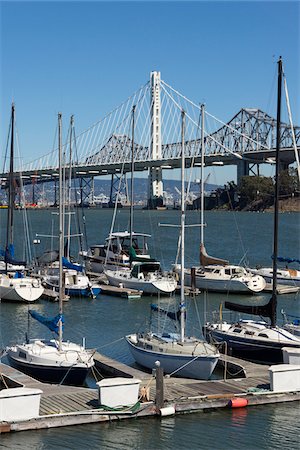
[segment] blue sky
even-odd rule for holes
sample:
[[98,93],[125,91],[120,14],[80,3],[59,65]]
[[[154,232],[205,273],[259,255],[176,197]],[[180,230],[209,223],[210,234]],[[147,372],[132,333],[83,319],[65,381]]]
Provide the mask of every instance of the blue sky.
[[[299,30],[299,2],[260,2],[256,1],[246,2],[201,2],[158,2],[99,2],[4,2],[0,4],[1,20],[1,166],[2,164],[12,99],[16,104],[18,130],[21,150],[25,161],[29,161],[52,150],[58,110],[67,118],[74,113],[77,132],[84,130],[126,99],[139,87],[146,83],[152,70],[160,70],[163,80],[197,103],[205,101],[208,111],[224,121],[228,120],[243,107],[258,107],[271,114],[275,115],[276,73],[276,60],[282,55],[289,88],[294,124],[300,124],[299,100],[299,57],[300,53]],[[216,181],[220,183],[233,178],[229,168],[216,168]]]

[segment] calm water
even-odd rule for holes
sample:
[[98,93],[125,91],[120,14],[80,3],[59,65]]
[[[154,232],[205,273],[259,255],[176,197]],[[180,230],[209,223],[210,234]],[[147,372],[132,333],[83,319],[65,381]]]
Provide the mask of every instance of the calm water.
[[[0,447],[13,449],[84,448],[127,449],[199,449],[229,448],[252,449],[299,448],[299,425],[300,413],[295,404],[281,404],[274,406],[255,407],[236,411],[220,411],[209,413],[202,413],[163,419],[136,420],[107,424],[90,425],[12,434],[0,436]],[[149,306],[153,299],[144,296],[141,300],[128,300],[101,295],[96,299],[71,299],[65,306],[65,338],[78,341],[85,335],[87,346],[96,348],[101,352],[128,364],[134,364],[123,339],[124,335],[142,328],[149,316]],[[205,240],[208,254],[226,258],[237,263],[244,259],[254,266],[258,264],[271,264],[272,244],[272,214],[243,213],[209,212],[206,216]],[[179,223],[179,211],[139,211],[135,215],[135,230],[152,234],[150,245],[152,255],[160,259],[165,268],[170,268],[176,257],[178,229],[158,227],[159,223]],[[27,305],[2,303],[0,307],[0,347],[23,340],[27,327]],[[299,258],[299,213],[280,214],[280,231],[279,254]],[[189,331],[195,333],[200,329],[205,317],[218,308],[220,303],[227,297],[216,294],[200,295],[194,300],[188,300]],[[112,210],[85,210],[89,244],[102,242],[109,233]],[[29,211],[28,221],[32,233],[49,234],[56,225],[57,218],[48,211]],[[187,264],[197,263],[199,248],[199,228],[187,228],[186,251]],[[282,319],[280,311],[283,307],[286,313],[300,315],[299,295],[278,296],[278,320]],[[43,300],[33,306],[39,312],[51,315],[57,313],[57,305]],[[21,213],[17,217],[15,238],[18,255],[22,253],[23,239]],[[117,215],[115,230],[128,229],[128,211],[122,209]],[[30,337],[39,337],[47,335],[47,331],[37,323],[30,323]],[[187,223],[199,223],[199,212],[187,212]],[[50,239],[42,239],[42,243],[35,250],[37,254],[52,246]],[[0,223],[3,243],[5,217],[5,211],[0,211]],[[246,300],[266,301],[270,296],[260,295]],[[73,255],[77,250],[77,244],[73,242]],[[90,379],[88,383],[92,387],[95,383]],[[161,299],[166,303],[175,300]]]

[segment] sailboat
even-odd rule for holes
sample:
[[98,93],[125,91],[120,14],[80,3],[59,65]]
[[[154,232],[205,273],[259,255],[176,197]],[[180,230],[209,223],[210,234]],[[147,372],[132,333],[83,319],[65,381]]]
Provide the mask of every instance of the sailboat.
[[[213,257],[207,254],[204,243],[204,152],[205,145],[204,134],[204,105],[201,105],[201,194],[200,198],[201,204],[201,221],[200,266],[185,269],[185,276],[186,284],[190,286],[192,285],[201,290],[217,292],[222,292],[230,294],[245,294],[252,295],[260,292],[266,287],[266,282],[262,276],[253,274],[248,270],[241,266],[237,265],[229,264],[229,261],[219,258]],[[180,265],[175,264],[173,269],[178,275],[180,272]]]
[[58,115],[59,129],[59,182],[60,186],[59,217],[59,302],[59,310],[57,315],[53,318],[47,318],[38,314],[35,310],[30,312],[31,316],[48,327],[50,330],[58,335],[58,339],[44,340],[39,339],[27,340],[22,344],[17,344],[6,349],[9,362],[12,366],[25,373],[44,382],[75,385],[82,385],[90,369],[94,364],[93,355],[93,351],[85,349],[83,345],[81,345],[67,341],[63,341],[63,300],[64,296],[63,281],[63,266],[62,262],[64,242],[63,229],[63,216],[62,161],[61,126],[61,114]]
[[176,321],[180,321],[180,333],[153,333],[152,331],[143,333],[137,333],[126,336],[126,340],[129,346],[132,355],[138,364],[147,368],[151,369],[155,366],[155,362],[159,361],[165,373],[187,378],[202,379],[209,379],[212,374],[220,355],[216,348],[203,339],[185,336],[186,314],[184,288],[184,245],[185,223],[184,184],[185,157],[184,146],[184,133],[185,115],[182,111],[182,159],[181,176],[182,180],[181,223],[181,278],[180,307],[178,313],[171,313],[163,311],[157,306],[153,304],[152,308],[160,313],[165,313],[171,318]]
[[155,295],[161,294],[164,295],[168,295],[175,291],[177,283],[174,277],[170,274],[165,274],[162,270],[160,262],[140,254],[136,252],[137,248],[134,244],[135,236],[133,229],[133,185],[134,163],[134,121],[135,105],[132,110],[132,150],[131,173],[131,197],[130,218],[129,249],[128,253],[129,255],[130,267],[124,269],[119,267],[114,270],[105,269],[104,272],[110,284],[114,286],[121,286],[130,289],[141,290],[144,294]]
[[280,56],[278,63],[278,87],[277,112],[276,162],[274,206],[274,227],[272,285],[272,295],[268,304],[261,306],[240,305],[235,303],[225,302],[225,307],[231,310],[270,318],[271,323],[269,326],[265,321],[245,320],[240,320],[234,323],[219,322],[207,323],[206,326],[207,335],[211,338],[213,342],[226,342],[228,351],[234,356],[238,356],[244,359],[266,363],[283,363],[283,355],[282,348],[284,347],[300,349],[300,339],[296,336],[284,328],[276,325],[277,293],[277,258],[278,236],[278,211],[279,175],[280,128],[281,122],[281,97],[282,75],[282,60]]
[[147,262],[150,258],[148,247],[147,239],[151,237],[149,234],[134,232],[132,232],[132,240],[131,238],[131,233],[127,230],[119,232],[112,232],[106,239],[104,244],[97,244],[91,245],[87,251],[80,252],[80,256],[83,258],[87,272],[98,273],[102,273],[106,269],[115,270],[125,268],[130,268],[131,261],[130,252],[131,247],[130,242],[132,241],[132,246],[138,258],[142,261]]
[[[286,267],[287,268],[277,268],[277,279],[279,284],[298,287],[300,288],[300,270],[295,269]],[[254,274],[262,276],[266,281],[268,283],[272,283],[273,269],[269,267],[257,267],[248,269]],[[280,261],[288,263],[292,261],[300,262],[300,260],[296,259],[284,258],[276,258]]]
[[[73,116],[71,116],[70,127],[69,173],[68,182],[68,196],[67,207],[68,211],[66,212],[64,207],[64,217],[67,217],[67,229],[66,244],[64,245],[63,272],[65,291],[65,295],[73,297],[90,297],[95,298],[100,292],[100,286],[92,283],[87,275],[83,266],[72,261],[70,254],[70,248],[71,238],[76,236],[80,238],[82,236],[80,232],[76,235],[71,235],[71,218],[72,214],[71,207],[72,170],[72,142],[74,129],[73,125],[74,121]],[[43,280],[43,284],[48,288],[54,291],[59,291],[59,260],[51,262],[44,271]]]
[[6,241],[6,245],[5,250],[1,252],[4,259],[2,262],[2,273],[0,273],[0,299],[17,302],[32,302],[38,300],[43,293],[44,289],[39,280],[26,276],[21,271],[25,266],[25,261],[17,261],[14,256],[13,232],[14,226],[15,187],[14,184],[14,142],[15,108],[14,104],[12,104],[11,113],[11,121],[10,132],[11,136],[10,145],[10,161],[8,185],[8,203],[7,218]]

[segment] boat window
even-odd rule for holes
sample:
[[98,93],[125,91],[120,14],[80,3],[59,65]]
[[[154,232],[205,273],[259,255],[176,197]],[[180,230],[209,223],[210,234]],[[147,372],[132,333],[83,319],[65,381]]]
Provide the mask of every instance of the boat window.
[[268,338],[268,335],[264,333],[259,333],[258,336],[261,337]]
[[24,359],[26,359],[26,353],[22,352],[24,351],[19,351],[19,357],[20,357]]
[[96,256],[100,256],[105,257],[106,255],[106,253],[103,247],[102,247],[98,249],[98,255]]
[[236,328],[232,331],[235,333],[241,333],[242,329],[240,328]]
[[225,269],[225,274],[230,275],[231,275],[231,270],[229,269]]
[[250,335],[254,335],[254,331],[251,331],[247,330],[246,329],[245,334]]

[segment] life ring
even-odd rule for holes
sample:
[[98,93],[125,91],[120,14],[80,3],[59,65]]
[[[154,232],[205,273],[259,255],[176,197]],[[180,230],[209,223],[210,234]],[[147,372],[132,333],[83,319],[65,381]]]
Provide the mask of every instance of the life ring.
[[35,279],[33,280],[32,281],[32,287],[36,288],[40,287],[40,283],[39,280]]

